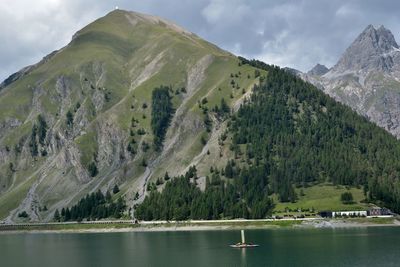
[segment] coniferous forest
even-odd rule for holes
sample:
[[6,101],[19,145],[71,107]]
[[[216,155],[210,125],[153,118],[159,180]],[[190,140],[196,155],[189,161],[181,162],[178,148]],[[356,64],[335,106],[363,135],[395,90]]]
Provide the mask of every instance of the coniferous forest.
[[393,136],[345,106],[337,102],[312,85],[284,70],[258,61],[239,58],[242,64],[248,64],[267,71],[266,77],[260,77],[260,85],[254,87],[252,96],[240,107],[239,111],[228,119],[228,141],[235,157],[229,161],[223,172],[213,171],[207,178],[206,190],[202,193],[196,186],[196,174],[190,174],[172,179],[166,186],[162,193],[153,190],[143,203],[137,207],[137,217],[145,220],[166,219],[176,219],[263,218],[272,211],[273,205],[270,195],[277,194],[281,202],[296,201],[297,196],[293,187],[303,187],[325,182],[337,184],[363,187],[367,200],[387,207],[397,212],[400,212],[400,144]]
[[63,221],[80,221],[84,219],[89,220],[95,220],[107,218],[121,218],[126,208],[126,204],[124,199],[120,197],[115,201],[113,201],[111,193],[108,190],[105,195],[99,190],[99,191],[88,194],[83,198],[75,205],[70,208],[64,208],[60,211],[56,210],[54,214],[53,220],[58,222]]
[[170,88],[165,86],[161,86],[154,89],[152,93],[152,105],[151,126],[153,131],[154,137],[154,143],[156,150],[160,150],[166,133],[167,128],[168,128],[171,117],[173,111],[171,99],[169,92]]
[[162,193],[154,189],[150,192],[149,196],[145,198],[144,202],[137,207],[135,213],[136,218],[144,220],[167,220],[206,219],[239,218],[262,218],[270,214],[274,205],[268,196],[269,195],[258,186],[261,181],[255,179],[249,180],[249,178],[258,176],[257,170],[243,171],[234,183],[231,181],[224,181],[218,173],[214,172],[206,181],[206,190],[203,192],[196,186],[198,177],[197,176],[195,167],[194,166],[183,176],[173,178],[166,185]]

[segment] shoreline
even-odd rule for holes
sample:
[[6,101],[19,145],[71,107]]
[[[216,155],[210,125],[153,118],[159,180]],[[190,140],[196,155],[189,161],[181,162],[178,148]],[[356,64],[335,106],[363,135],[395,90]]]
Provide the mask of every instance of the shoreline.
[[15,226],[0,225],[0,234],[37,233],[114,233],[141,232],[168,232],[191,231],[217,231],[247,229],[264,229],[268,230],[291,229],[301,230],[312,229],[336,229],[357,228],[380,227],[399,227],[400,225],[398,218],[374,218],[322,219],[307,220],[277,220],[273,221],[257,220],[221,221],[197,221],[193,222],[189,221],[181,222],[144,222],[140,224],[133,224],[132,222],[102,223],[92,223],[46,224],[42,224],[26,226]]

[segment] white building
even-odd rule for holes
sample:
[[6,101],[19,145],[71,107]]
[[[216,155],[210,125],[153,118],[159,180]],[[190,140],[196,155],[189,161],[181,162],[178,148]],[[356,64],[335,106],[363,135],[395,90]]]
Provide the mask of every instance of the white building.
[[367,211],[335,211],[337,212],[332,212],[332,217],[338,217],[345,216],[352,217],[350,216],[358,217],[367,216]]

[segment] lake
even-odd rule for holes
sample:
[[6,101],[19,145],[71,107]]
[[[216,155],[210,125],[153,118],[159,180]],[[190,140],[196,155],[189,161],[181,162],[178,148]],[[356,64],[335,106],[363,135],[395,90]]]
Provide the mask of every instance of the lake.
[[371,227],[369,228],[334,229],[290,229],[268,230],[246,230],[246,240],[259,244],[261,247],[250,249],[235,249],[228,246],[240,240],[240,231],[233,231],[153,232],[105,233],[32,233],[0,234],[0,266],[11,267],[16,266],[67,267],[134,266],[313,266],[400,266],[400,227]]

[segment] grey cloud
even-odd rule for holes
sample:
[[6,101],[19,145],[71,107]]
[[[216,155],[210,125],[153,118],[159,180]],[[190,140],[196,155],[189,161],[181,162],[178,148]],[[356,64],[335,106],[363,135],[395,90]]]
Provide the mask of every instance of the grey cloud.
[[400,27],[398,16],[400,2],[393,0],[384,0],[380,1],[366,0],[341,1],[337,0],[267,0],[171,0],[167,1],[157,0],[136,1],[128,0],[105,1],[91,0],[84,1],[74,0],[37,0],[33,2],[25,0],[15,0],[9,3],[0,3],[0,31],[2,38],[0,45],[0,80],[22,67],[36,62],[46,54],[67,44],[74,33],[86,24],[110,11],[117,5],[121,8],[162,16],[179,24],[193,32],[225,49],[250,58],[258,58],[270,63],[297,68],[306,71],[318,62],[331,67],[350,43],[368,24],[379,25],[384,24],[397,38]]

